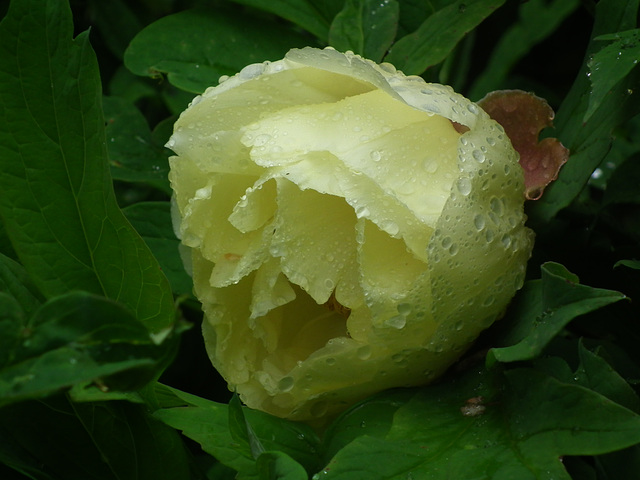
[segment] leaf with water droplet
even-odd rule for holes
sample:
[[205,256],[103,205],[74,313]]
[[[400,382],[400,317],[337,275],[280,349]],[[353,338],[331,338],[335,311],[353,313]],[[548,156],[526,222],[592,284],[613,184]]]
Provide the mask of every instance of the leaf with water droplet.
[[529,281],[515,299],[509,314],[510,322],[495,342],[502,347],[491,349],[487,362],[510,362],[534,359],[560,331],[574,318],[626,298],[621,292],[590,287],[578,283],[578,278],[559,264],[549,262],[542,265],[542,279]]
[[551,127],[554,116],[554,112],[545,100],[531,93],[518,90],[503,90],[491,92],[478,103],[494,120],[501,124],[516,150],[520,155],[520,163],[524,170],[525,178],[526,198],[530,200],[536,200],[541,197],[545,187],[557,178],[560,168],[569,159],[569,152],[556,138],[546,138],[539,142],[538,138],[542,130],[547,127]]
[[635,68],[640,58],[640,29],[634,29],[596,37],[595,41],[613,41],[591,56],[587,64],[589,69],[587,74],[592,86],[588,108],[583,117],[583,123],[587,121],[599,107],[612,88]]
[[[598,393],[576,383],[573,378],[563,379],[533,368],[521,368],[503,372],[497,369],[492,371],[472,370],[462,376],[452,376],[439,385],[418,389],[384,392],[355,406],[336,421],[326,433],[327,453],[330,458],[321,477],[328,480],[346,480],[352,478],[375,480],[405,480],[408,470],[417,478],[428,480],[465,479],[510,480],[516,478],[554,478],[569,480],[568,475],[560,458],[564,455],[595,455],[632,445],[640,440],[640,416]],[[466,415],[464,407],[470,404],[481,405],[472,415]],[[547,472],[545,477],[537,477],[537,472]],[[596,418],[593,413],[596,408],[599,413]]]

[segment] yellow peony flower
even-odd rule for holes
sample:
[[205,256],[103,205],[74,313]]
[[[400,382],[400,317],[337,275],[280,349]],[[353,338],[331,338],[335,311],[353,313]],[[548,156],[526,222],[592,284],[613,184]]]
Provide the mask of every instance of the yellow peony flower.
[[447,87],[404,75],[389,64],[378,65],[351,53],[308,48],[291,50],[281,61],[250,65],[196,98],[180,117],[168,145],[173,151],[170,178],[174,193],[174,223],[189,258],[195,293],[202,303],[205,316],[203,331],[211,361],[248,406],[292,419],[313,420],[338,411],[368,395],[386,388],[426,384],[436,378],[462,354],[479,333],[499,317],[523,280],[532,245],[532,232],[524,226],[524,182],[517,155],[501,127],[476,105]]

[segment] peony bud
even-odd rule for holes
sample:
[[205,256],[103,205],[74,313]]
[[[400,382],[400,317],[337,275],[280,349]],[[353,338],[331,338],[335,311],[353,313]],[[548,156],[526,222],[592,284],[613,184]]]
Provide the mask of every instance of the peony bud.
[[248,406],[292,419],[313,420],[338,411],[372,393],[392,387],[421,385],[432,381],[453,363],[480,333],[502,314],[515,292],[521,287],[533,241],[532,232],[524,226],[524,181],[517,154],[501,127],[476,105],[447,87],[404,75],[389,64],[378,65],[351,53],[308,48],[291,50],[282,61],[251,65],[195,98],[177,122],[168,146],[177,154],[170,159],[176,229],[188,253],[195,292],[206,314],[202,330],[212,363]]

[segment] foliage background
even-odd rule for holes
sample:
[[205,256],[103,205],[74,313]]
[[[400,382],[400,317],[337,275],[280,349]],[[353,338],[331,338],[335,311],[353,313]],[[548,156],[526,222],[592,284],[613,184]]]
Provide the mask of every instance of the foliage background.
[[[396,0],[160,0],[14,0],[0,5],[0,79],[0,478],[41,479],[225,479],[229,478],[424,479],[635,479],[640,478],[639,317],[636,301],[640,296],[640,148],[637,62],[640,58],[637,0],[528,0]],[[557,112],[554,130],[542,134],[559,137],[573,156],[540,201],[526,205],[537,239],[527,282],[502,320],[485,333],[462,361],[434,386],[384,392],[352,408],[322,432],[245,409],[229,393],[205,356],[199,331],[200,311],[179,258],[169,216],[168,151],[164,147],[176,117],[196,93],[251,62],[279,59],[291,47],[329,45],[391,62],[406,72],[451,85],[474,101],[495,89],[519,88],[546,98]]]

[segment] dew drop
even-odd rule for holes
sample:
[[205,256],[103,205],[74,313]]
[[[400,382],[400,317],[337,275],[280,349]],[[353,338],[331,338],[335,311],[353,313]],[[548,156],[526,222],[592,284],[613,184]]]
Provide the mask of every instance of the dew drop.
[[333,357],[328,357],[325,361],[326,364],[330,366],[332,366],[336,364],[336,359]]
[[462,195],[466,196],[470,194],[472,188],[471,183],[469,179],[465,177],[466,178],[462,178],[458,179],[456,185],[458,190]]
[[398,224],[390,220],[386,220],[382,222],[381,221],[380,228],[385,231],[389,234],[393,236],[397,234],[399,232],[399,228]]
[[374,162],[378,162],[380,161],[382,156],[380,151],[379,150],[375,150],[370,153],[370,157]]
[[423,166],[424,170],[428,173],[435,173],[438,169],[438,162],[433,159],[427,159],[423,164]]
[[370,346],[366,345],[359,348],[358,349],[356,353],[357,357],[362,360],[366,360],[371,357],[372,350]]
[[295,382],[294,378],[290,376],[284,376],[278,383],[278,389],[282,392],[286,392],[290,391],[293,387]]
[[397,306],[397,310],[400,315],[406,316],[410,314],[412,314],[411,313],[413,309],[412,305],[408,303],[402,303]]
[[473,150],[472,155],[475,160],[480,163],[482,163],[485,161],[485,157],[484,153],[480,150],[476,149],[477,150]]
[[388,326],[393,328],[400,329],[404,328],[406,324],[406,316],[402,315],[397,315],[395,316],[390,318],[385,321],[384,324]]
[[479,214],[477,214],[474,218],[474,225],[477,230],[480,231],[485,227],[485,220],[483,215]]

